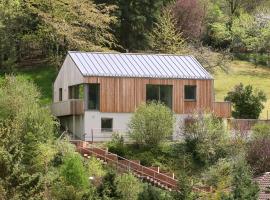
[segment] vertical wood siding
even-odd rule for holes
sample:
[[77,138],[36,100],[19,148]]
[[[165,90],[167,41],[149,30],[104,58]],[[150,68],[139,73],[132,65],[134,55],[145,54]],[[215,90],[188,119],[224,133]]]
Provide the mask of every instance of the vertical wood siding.
[[[214,97],[213,96],[213,80],[198,80],[176,79],[156,79],[140,78],[108,77],[85,77],[84,82],[87,83],[100,83],[100,112],[134,112],[137,106],[146,101],[146,84],[173,85],[173,112],[180,114],[185,113],[189,113],[195,110],[212,110],[213,108]],[[184,101],[184,85],[197,85],[197,97],[196,101]]]

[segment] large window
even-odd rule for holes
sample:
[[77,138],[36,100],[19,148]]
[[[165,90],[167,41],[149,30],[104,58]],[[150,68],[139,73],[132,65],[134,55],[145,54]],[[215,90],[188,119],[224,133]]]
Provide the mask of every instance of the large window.
[[184,96],[185,100],[190,101],[195,101],[196,99],[196,86],[194,85],[185,85],[184,90]]
[[170,108],[172,108],[172,86],[170,85],[150,85],[150,84],[146,86],[146,100],[149,101],[154,101],[152,100],[158,101],[163,103]]
[[100,88],[99,84],[89,84],[88,97],[88,109],[93,110],[99,110],[100,93]]
[[102,118],[101,121],[101,131],[104,132],[112,132],[113,130],[113,119],[111,118]]
[[83,99],[84,97],[84,87],[81,83],[81,85],[77,85],[69,86],[68,90],[69,94],[69,99]]

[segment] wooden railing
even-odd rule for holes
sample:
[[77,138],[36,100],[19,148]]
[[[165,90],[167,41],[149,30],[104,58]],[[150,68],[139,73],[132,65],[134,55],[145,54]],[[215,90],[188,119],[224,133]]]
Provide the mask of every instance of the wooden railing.
[[250,131],[254,125],[259,124],[269,124],[270,126],[270,120],[253,119],[229,119],[228,122],[228,126],[230,130],[245,131]]
[[214,114],[218,117],[226,118],[230,118],[231,116],[231,102],[214,102],[213,106],[213,110]]
[[84,113],[84,101],[80,99],[70,99],[70,100],[53,103],[51,106],[51,110],[53,115],[58,117],[61,116],[75,115],[79,115]]

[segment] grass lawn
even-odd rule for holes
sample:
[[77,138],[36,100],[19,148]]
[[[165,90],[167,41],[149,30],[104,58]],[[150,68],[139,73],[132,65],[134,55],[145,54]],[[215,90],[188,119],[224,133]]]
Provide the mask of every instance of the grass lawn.
[[[20,75],[24,77],[28,80],[32,81],[36,84],[40,91],[41,95],[41,104],[43,105],[47,105],[51,103],[52,99],[53,83],[55,78],[57,74],[56,69],[54,66],[50,65],[44,65],[40,66],[36,66],[32,68],[21,69],[16,72],[15,74]],[[1,75],[0,77],[1,79]]]
[[259,66],[255,69],[255,65],[249,62],[241,61],[232,61],[230,69],[229,67],[228,73],[218,71],[214,74],[215,82],[215,92],[216,100],[219,101],[223,101],[228,91],[230,91],[234,86],[235,85],[240,83],[241,82],[245,85],[250,84],[255,88],[261,89],[262,90],[266,93],[268,100],[265,105],[265,109],[262,112],[260,118],[265,119],[267,118],[267,110],[269,111],[268,118],[270,118],[270,67],[267,67]]

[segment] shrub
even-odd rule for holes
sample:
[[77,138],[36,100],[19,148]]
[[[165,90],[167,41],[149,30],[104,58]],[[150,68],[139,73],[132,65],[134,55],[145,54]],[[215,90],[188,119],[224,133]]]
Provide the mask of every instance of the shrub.
[[239,200],[246,199],[244,200],[249,200],[258,199],[259,188],[257,184],[253,181],[252,176],[251,170],[249,166],[243,158],[241,158],[237,157],[237,161],[235,163],[233,167],[232,173],[233,177],[231,190],[231,198],[227,199]]
[[258,174],[266,172],[270,170],[270,125],[264,124],[258,124],[254,126],[252,130],[251,141],[249,141],[247,151],[247,155],[246,157],[248,162],[251,166],[254,172],[254,173]]
[[266,96],[264,92],[260,90],[260,91],[254,90],[256,91],[253,91],[253,87],[250,85],[244,86],[241,82],[240,84],[235,86],[233,91],[228,92],[227,96],[225,98],[226,101],[231,101],[233,106],[234,110],[231,115],[235,118],[252,119],[257,119],[259,116],[264,107],[263,102],[266,102]]
[[116,189],[117,192],[121,198],[121,199],[126,200],[137,200],[142,190],[142,184],[138,181],[137,177],[136,179],[131,173],[127,174],[125,173],[115,179]]
[[83,161],[80,155],[76,153],[68,155],[64,158],[64,162],[61,168],[61,172],[60,173],[63,178],[68,185],[71,185],[76,188],[87,188],[88,184],[88,177],[85,169],[83,163]]
[[194,161],[198,164],[202,166],[213,164],[220,158],[224,158],[228,153],[228,149],[226,148],[228,144],[229,140],[228,134],[222,121],[218,119],[218,118],[211,114],[200,114],[196,115],[193,115],[191,118],[192,123],[185,128],[184,133],[184,137],[186,149],[186,153],[191,153]]
[[173,131],[174,121],[174,117],[172,111],[167,107],[163,104],[155,102],[150,102],[146,104],[141,104],[137,109],[132,118],[129,124],[129,127],[131,131],[131,137],[139,144],[146,144],[152,146],[157,146],[161,142],[167,137],[172,135]]

